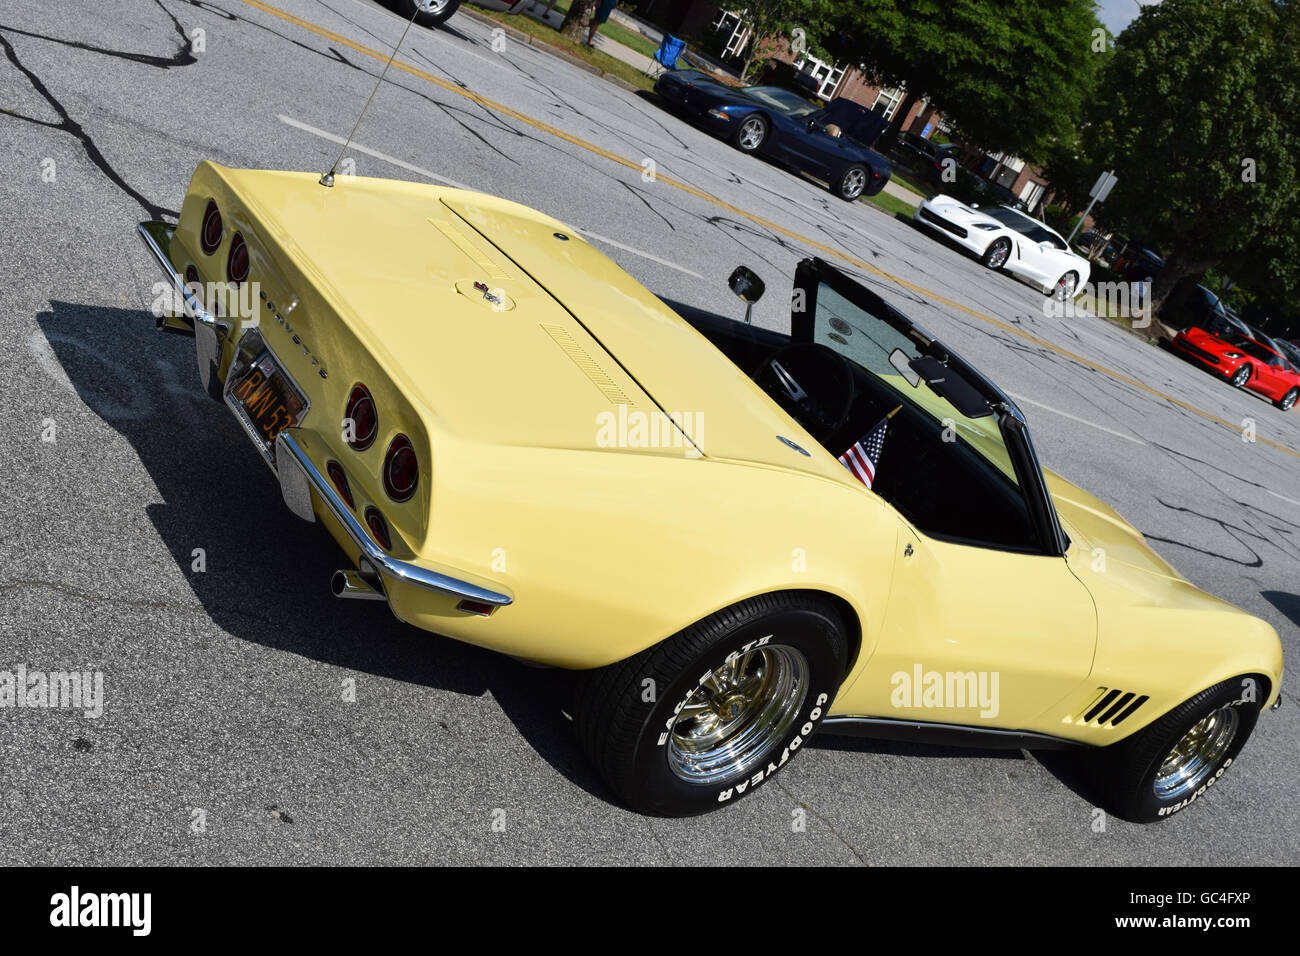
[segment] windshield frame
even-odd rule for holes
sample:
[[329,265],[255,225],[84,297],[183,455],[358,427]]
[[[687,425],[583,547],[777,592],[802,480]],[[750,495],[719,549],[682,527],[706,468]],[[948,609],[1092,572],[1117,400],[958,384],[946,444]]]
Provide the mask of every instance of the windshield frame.
[[[1039,457],[1023,413],[1008,395],[954,351],[913,322],[878,295],[822,259],[816,257],[802,260],[796,268],[791,317],[791,341],[814,343],[817,288],[823,283],[849,302],[913,341],[921,355],[935,358],[967,381],[988,403],[1011,461],[1017,487],[1026,504],[1039,541],[1039,554],[1056,557],[1064,556],[1070,543],[1063,529],[1045,478]],[[802,309],[795,310],[793,305],[801,301]]]

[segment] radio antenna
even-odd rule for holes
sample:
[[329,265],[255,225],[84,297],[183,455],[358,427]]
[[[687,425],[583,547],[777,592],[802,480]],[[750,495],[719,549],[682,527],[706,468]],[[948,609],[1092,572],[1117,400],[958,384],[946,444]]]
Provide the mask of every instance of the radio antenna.
[[374,97],[384,80],[410,28],[421,11],[422,4],[417,2],[411,5],[415,8],[411,17],[398,40],[353,127],[329,170],[321,175],[319,182],[324,187],[333,187],[336,169],[341,161]]

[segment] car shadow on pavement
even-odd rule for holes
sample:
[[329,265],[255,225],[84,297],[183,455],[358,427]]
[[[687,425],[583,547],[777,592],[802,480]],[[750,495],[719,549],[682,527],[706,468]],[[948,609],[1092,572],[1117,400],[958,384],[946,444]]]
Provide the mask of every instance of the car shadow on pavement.
[[842,752],[934,759],[954,759],[969,760],[988,759],[1020,762],[1035,761],[1064,786],[1094,806],[1106,806],[1104,800],[1088,777],[1076,751],[1067,750],[1046,750],[1026,751],[1011,749],[945,746],[851,736],[840,736],[821,731],[809,744],[812,749],[831,750]]
[[997,759],[1021,761],[1025,759],[1022,751],[1010,749],[974,748],[916,743],[845,735],[836,735],[823,730],[808,744],[811,748],[861,753],[932,758],[972,758]]
[[[56,301],[35,317],[58,363],[83,403],[129,442],[157,489],[140,488],[141,506],[214,626],[239,639],[342,668],[460,695],[491,695],[534,750],[573,783],[607,802],[612,795],[587,767],[565,714],[573,680],[566,672],[527,667],[498,654],[428,633],[398,621],[380,602],[339,600],[330,595],[329,577],[348,563],[326,530],[295,518],[284,506],[278,484],[232,415],[203,392],[198,379],[192,338],[156,333],[152,316],[142,309],[109,308]],[[206,571],[194,572],[195,548],[203,548]]]
[[1261,596],[1271,603],[1275,608],[1289,619],[1296,627],[1300,629],[1300,595],[1281,591],[1269,590],[1261,592]]

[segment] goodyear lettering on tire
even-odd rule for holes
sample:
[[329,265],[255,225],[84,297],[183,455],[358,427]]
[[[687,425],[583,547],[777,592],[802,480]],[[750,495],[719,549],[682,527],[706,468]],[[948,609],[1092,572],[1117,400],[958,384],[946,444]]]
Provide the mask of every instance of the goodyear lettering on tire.
[[780,759],[769,762],[766,768],[761,768],[747,780],[719,792],[717,800],[720,803],[730,800],[733,795],[739,796],[769,778],[788,762],[791,756],[811,733],[823,715],[823,708],[829,700],[829,695],[824,693],[819,695],[808,715],[807,720],[798,733],[783,750]]

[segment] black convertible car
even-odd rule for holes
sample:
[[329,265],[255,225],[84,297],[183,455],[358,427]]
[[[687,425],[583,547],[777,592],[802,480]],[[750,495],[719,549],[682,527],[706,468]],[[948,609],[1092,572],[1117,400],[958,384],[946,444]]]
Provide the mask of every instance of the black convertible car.
[[656,82],[655,91],[669,106],[696,121],[743,152],[760,154],[827,182],[835,193],[847,201],[881,192],[890,177],[890,162],[870,148],[888,124],[882,117],[847,99],[835,99],[822,109],[796,93],[777,86],[727,87],[699,71],[681,70],[663,73]]

